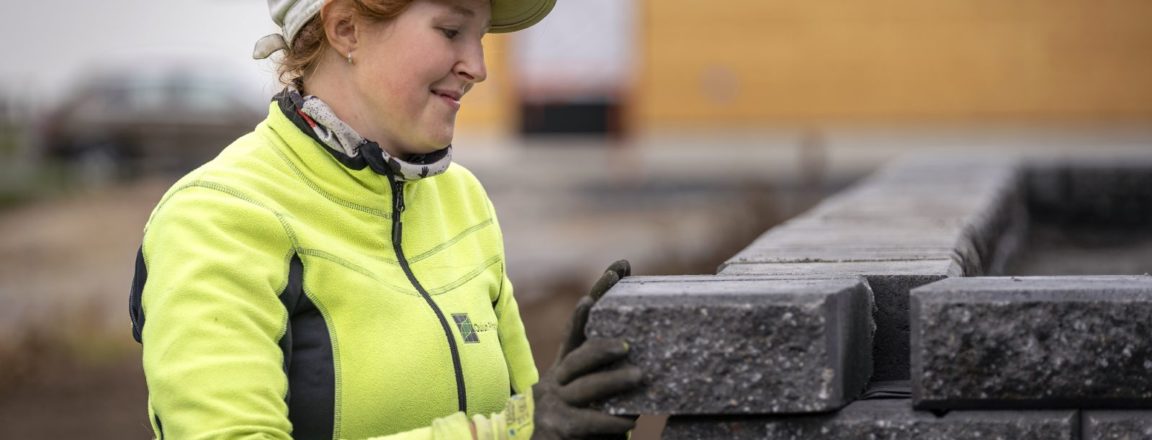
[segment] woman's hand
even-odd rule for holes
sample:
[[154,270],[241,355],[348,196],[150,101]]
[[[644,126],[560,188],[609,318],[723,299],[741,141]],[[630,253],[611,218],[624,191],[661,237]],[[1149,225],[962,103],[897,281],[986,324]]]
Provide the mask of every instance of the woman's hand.
[[619,339],[601,339],[585,340],[585,327],[591,307],[620,279],[630,275],[630,265],[625,259],[612,264],[592,289],[576,306],[568,332],[555,364],[533,388],[535,408],[533,440],[577,439],[589,437],[624,436],[634,427],[634,418],[613,416],[587,407],[592,403],[634,388],[641,383],[642,373],[636,366],[624,365],[605,370],[603,368],[624,359],[628,351],[628,343]]

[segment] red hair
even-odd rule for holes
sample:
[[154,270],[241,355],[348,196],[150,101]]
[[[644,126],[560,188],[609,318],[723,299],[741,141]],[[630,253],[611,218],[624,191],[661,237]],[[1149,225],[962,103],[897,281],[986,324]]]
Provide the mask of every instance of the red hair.
[[[319,13],[303,26],[289,45],[280,61],[277,69],[281,82],[285,84],[291,84],[302,91],[304,78],[312,71],[325,52],[331,47],[324,29],[324,23]],[[414,0],[333,0],[337,1],[350,1],[358,16],[375,21],[388,21],[400,15]]]

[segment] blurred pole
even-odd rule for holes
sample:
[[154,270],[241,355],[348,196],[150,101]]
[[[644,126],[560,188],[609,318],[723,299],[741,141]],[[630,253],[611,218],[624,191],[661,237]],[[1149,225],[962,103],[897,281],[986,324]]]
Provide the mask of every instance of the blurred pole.
[[798,165],[800,173],[800,188],[805,202],[816,200],[823,197],[827,176],[828,162],[826,140],[824,133],[819,127],[808,127],[801,133],[798,143]]

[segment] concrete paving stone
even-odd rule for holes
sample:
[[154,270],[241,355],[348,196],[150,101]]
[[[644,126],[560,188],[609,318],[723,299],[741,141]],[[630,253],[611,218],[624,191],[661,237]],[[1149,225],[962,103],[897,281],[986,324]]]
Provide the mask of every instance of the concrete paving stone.
[[965,231],[965,226],[938,222],[931,220],[916,223],[910,222],[896,224],[876,222],[855,223],[843,221],[825,221],[817,219],[798,218],[764,232],[749,244],[747,248],[754,248],[773,245],[784,245],[796,243],[807,244],[834,245],[841,241],[860,243],[870,240],[874,243],[899,240],[900,244],[915,244],[918,239],[921,243],[934,241],[943,244],[950,244],[945,237],[954,237]]
[[1152,407],[1152,309],[1152,276],[1092,276],[1084,277],[1017,277],[951,278],[911,291],[911,371],[912,395],[918,409]]
[[951,246],[899,247],[890,248],[876,247],[861,247],[857,248],[849,247],[828,246],[809,248],[773,248],[769,247],[753,248],[743,251],[734,258],[734,262],[743,263],[774,263],[832,262],[881,261],[908,261],[942,259],[952,258],[960,262],[961,258],[956,249]]
[[1122,410],[1092,410],[1082,412],[1083,434],[1081,440],[1152,440],[1152,411]]
[[861,275],[865,277],[873,292],[877,308],[874,319],[877,327],[873,354],[873,380],[900,380],[909,378],[909,291],[913,288],[941,280],[946,277],[963,276],[963,268],[953,259],[913,261],[829,263],[726,263],[718,274],[727,276],[746,275],[789,277],[818,277]]
[[962,269],[953,259],[947,259],[906,261],[876,261],[833,263],[742,263],[730,261],[723,264],[717,274],[732,276],[740,275],[783,276],[823,278],[839,276],[865,275],[871,280],[887,277],[922,276],[933,276],[937,279],[945,277],[955,277],[963,275]]
[[791,223],[771,229],[769,233],[764,234],[751,244],[748,248],[767,248],[858,247],[953,247],[966,228],[956,226],[942,227],[880,224],[864,225],[851,225],[840,223],[814,222]]
[[982,439],[1041,440],[1079,439],[1079,418],[1076,411],[953,411],[940,418],[929,412],[913,411],[908,399],[856,401],[837,413],[794,417],[772,416],[706,417],[670,417],[663,432],[663,439],[672,440],[707,439],[806,440],[876,439],[895,440],[949,440]]
[[587,337],[623,338],[631,342],[629,361],[645,371],[645,387],[604,401],[601,408],[615,414],[728,414],[821,412],[837,409],[848,403],[862,392],[872,372],[873,293],[859,276],[827,279],[788,279],[764,277],[672,276],[668,277],[629,277],[615,285],[592,310],[586,329]]

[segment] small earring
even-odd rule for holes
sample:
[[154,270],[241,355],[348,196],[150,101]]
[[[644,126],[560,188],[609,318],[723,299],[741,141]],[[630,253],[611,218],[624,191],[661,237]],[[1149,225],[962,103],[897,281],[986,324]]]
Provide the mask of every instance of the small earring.
[[352,52],[349,52],[347,55],[347,61],[349,65],[355,64],[353,62],[353,57]]

